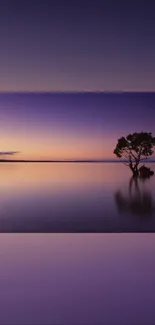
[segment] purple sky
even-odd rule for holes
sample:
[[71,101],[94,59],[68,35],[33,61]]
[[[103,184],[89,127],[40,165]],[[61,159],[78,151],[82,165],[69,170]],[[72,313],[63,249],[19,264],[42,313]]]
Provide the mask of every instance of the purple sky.
[[41,93],[35,94],[29,93],[25,94],[13,93],[0,93],[0,151],[19,151],[20,153],[15,156],[16,158],[31,159],[97,159],[116,158],[113,154],[113,150],[119,137],[125,136],[129,133],[142,131],[151,132],[155,135],[155,128],[154,124],[155,118],[155,93],[126,93],[122,94],[90,93],[69,94],[57,93]]
[[154,63],[155,51],[154,33],[155,29],[154,10],[154,1],[137,2],[128,1],[79,1],[23,0],[1,0],[0,5],[0,35],[1,39],[0,62],[0,69],[1,73],[0,88],[1,91],[115,91],[155,91],[155,67]]

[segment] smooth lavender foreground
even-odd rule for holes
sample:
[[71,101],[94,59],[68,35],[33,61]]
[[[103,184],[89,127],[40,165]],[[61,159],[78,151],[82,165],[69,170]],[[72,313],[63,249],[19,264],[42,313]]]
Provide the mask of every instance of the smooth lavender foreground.
[[37,235],[29,234],[22,235],[18,234],[1,234],[0,239],[0,304],[1,308],[0,317],[0,324],[8,325],[19,324],[47,324],[56,325],[73,324],[77,325],[84,324],[131,325],[151,325],[155,323],[155,311],[154,307],[155,295],[155,283],[154,279],[155,269],[155,234],[43,234]]

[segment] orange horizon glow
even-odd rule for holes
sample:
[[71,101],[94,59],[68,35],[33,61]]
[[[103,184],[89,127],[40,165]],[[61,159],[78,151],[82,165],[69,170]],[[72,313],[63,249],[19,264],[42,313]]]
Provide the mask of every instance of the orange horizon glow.
[[110,148],[108,145],[108,141],[103,141],[101,138],[100,141],[96,141],[96,139],[83,139],[83,141],[77,137],[73,139],[70,139],[62,137],[56,138],[52,142],[53,135],[45,137],[40,134],[37,139],[28,135],[27,137],[21,137],[20,134],[13,137],[9,136],[1,136],[0,147],[0,152],[13,151],[17,151],[18,153],[12,156],[6,155],[0,157],[1,158],[13,159],[17,159],[44,160],[54,160],[77,159],[96,159],[96,160],[112,158],[113,148],[114,144],[110,142]]
[[[113,153],[118,138],[129,133],[147,129],[153,133],[154,125],[152,115],[152,107],[150,107],[149,114],[145,115],[145,111],[148,106],[144,99],[145,97],[149,101],[155,100],[154,95],[148,95],[144,94],[140,95],[116,94],[59,94],[49,93],[33,94],[2,94],[0,96],[0,153],[10,151],[19,152],[10,156],[0,154],[0,158],[4,159],[43,160],[95,160],[112,159],[116,158]],[[138,120],[140,113],[143,118]],[[133,114],[137,115],[133,121]]]

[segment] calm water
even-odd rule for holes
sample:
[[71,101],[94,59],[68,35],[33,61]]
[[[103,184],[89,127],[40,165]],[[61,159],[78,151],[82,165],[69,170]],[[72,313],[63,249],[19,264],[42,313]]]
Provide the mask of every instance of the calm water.
[[155,234],[0,234],[0,324],[7,325],[40,325],[44,324],[57,325],[97,325],[101,324],[112,325],[155,325],[155,310],[154,306],[155,296],[155,283],[154,279],[155,269]]
[[[131,232],[155,232],[155,175],[150,179],[143,182],[139,180],[138,183],[131,182],[131,173],[125,165],[118,163],[92,163],[62,163],[44,164],[0,163],[0,232]],[[155,163],[149,166],[155,170]]]

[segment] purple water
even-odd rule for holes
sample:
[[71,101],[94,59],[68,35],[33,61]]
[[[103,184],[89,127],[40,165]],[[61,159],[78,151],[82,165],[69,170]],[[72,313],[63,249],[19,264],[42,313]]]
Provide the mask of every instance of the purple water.
[[31,234],[0,234],[0,324],[75,324],[80,325],[84,324],[131,325],[140,324],[150,325],[155,323],[155,311],[154,307],[155,295],[155,283],[154,279],[155,269],[155,234],[149,234]]
[[[107,163],[95,164],[83,163],[73,164],[69,163],[35,164],[9,163],[5,164],[1,163],[0,167],[0,232],[6,233],[10,232],[14,233],[21,232],[37,233],[96,232],[155,232],[155,176],[143,182],[138,179],[138,184],[131,182],[131,172],[127,167],[120,163]],[[155,169],[155,164],[149,164],[152,169]]]

